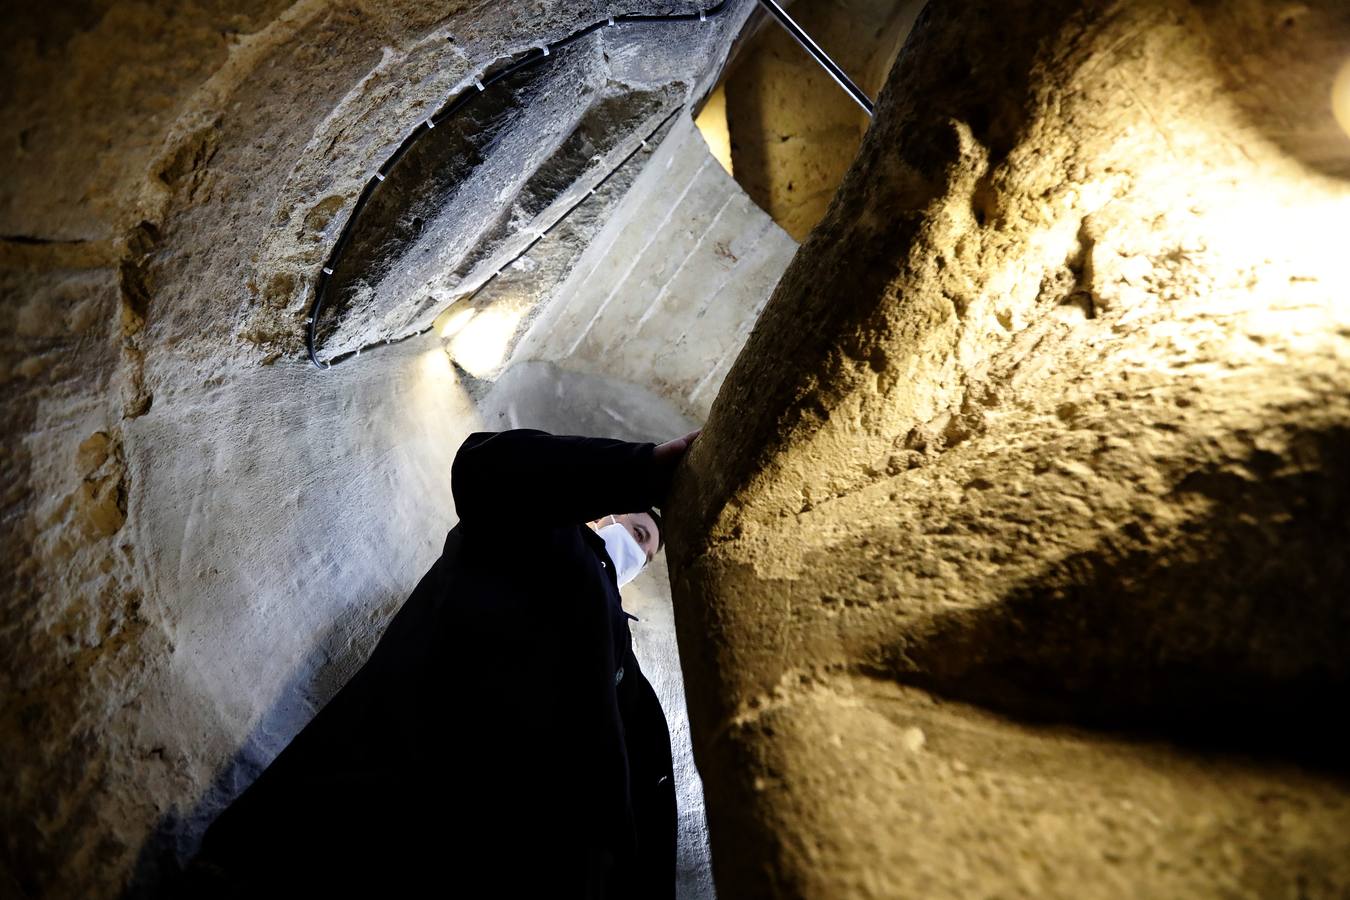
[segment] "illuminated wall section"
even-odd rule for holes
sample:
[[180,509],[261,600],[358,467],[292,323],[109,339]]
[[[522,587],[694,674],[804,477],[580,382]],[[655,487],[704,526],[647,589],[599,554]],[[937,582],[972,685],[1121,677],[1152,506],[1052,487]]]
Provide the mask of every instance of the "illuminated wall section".
[[1342,776],[1348,747],[1336,712],[1350,700],[1350,517],[1350,268],[1350,139],[1332,116],[1350,46],[1350,11],[1343,3],[930,3],[881,91],[876,118],[830,209],[793,260],[721,390],[679,489],[671,567],[695,745],[705,779],[718,889],[735,897],[1129,897],[1339,895],[1350,889],[1350,799]]

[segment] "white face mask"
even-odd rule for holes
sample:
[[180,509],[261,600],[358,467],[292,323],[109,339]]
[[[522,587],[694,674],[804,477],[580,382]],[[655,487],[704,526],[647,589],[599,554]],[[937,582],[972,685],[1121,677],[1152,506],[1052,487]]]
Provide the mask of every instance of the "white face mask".
[[610,516],[613,523],[597,529],[597,534],[603,539],[607,552],[615,564],[617,584],[621,587],[630,582],[640,571],[646,563],[645,553],[626,527]]

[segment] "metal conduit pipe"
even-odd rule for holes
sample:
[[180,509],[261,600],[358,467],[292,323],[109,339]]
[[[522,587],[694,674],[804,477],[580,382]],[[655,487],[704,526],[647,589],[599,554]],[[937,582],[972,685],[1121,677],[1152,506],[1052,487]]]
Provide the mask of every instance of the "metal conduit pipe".
[[[316,342],[318,325],[328,284],[350,239],[354,225],[367,202],[400,160],[417,140],[468,105],[491,86],[523,69],[536,65],[554,52],[602,28],[626,24],[650,24],[681,21],[704,21],[724,11],[730,0],[720,0],[716,5],[693,12],[661,15],[639,14],[611,16],[591,24],[555,42],[537,46],[520,59],[484,77],[475,78],[472,84],[450,99],[440,110],[417,126],[369,180],[358,197],[316,280],[314,298],[306,324],[306,342],[309,359],[317,368],[324,369],[360,354],[363,348],[336,355],[325,362],[318,359]],[[637,153],[675,114],[676,110],[664,118],[634,149],[597,183],[597,189]],[[587,199],[590,193],[567,210],[545,230],[538,235],[506,265],[518,259]],[[428,328],[384,343],[389,344],[425,333]],[[499,275],[500,269],[475,290],[474,295]]]

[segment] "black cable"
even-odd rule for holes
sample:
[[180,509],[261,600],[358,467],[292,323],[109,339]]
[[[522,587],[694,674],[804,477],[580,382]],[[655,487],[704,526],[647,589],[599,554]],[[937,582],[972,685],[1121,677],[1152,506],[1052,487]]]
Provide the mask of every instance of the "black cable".
[[[696,12],[660,15],[638,14],[615,16],[593,23],[551,44],[543,44],[531,49],[520,59],[508,64],[484,77],[478,78],[412,131],[364,186],[316,279],[314,300],[306,324],[306,341],[309,358],[317,368],[323,369],[360,354],[363,348],[339,354],[324,362],[318,360],[316,343],[318,324],[328,283],[350,239],[354,225],[364,207],[378,187],[417,140],[465,107],[494,84],[540,62],[555,52],[602,28],[626,24],[642,24],[681,21],[703,21],[724,11],[731,0],[721,0],[713,6]],[[469,295],[469,300],[495,279],[499,274],[536,245],[543,236],[553,230],[638,152],[678,112],[678,108],[668,115],[579,201],[570,207],[521,251]],[[428,328],[400,338],[384,340],[382,344],[391,344],[425,333]]]

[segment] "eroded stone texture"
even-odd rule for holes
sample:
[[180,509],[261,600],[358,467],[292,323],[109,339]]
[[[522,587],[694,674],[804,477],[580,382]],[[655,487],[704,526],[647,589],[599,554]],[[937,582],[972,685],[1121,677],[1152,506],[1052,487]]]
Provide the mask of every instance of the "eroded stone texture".
[[1340,896],[1350,889],[1350,804],[1338,718],[1350,688],[1350,616],[1344,601],[1350,494],[1342,464],[1350,447],[1350,311],[1341,245],[1350,204],[1350,142],[1331,121],[1330,87],[1350,39],[1350,15],[1342,4],[1151,3],[931,3],[890,75],[873,126],[829,213],[794,260],[728,377],[677,491],[671,566],[697,755],[706,783],[718,889],[734,896]]

